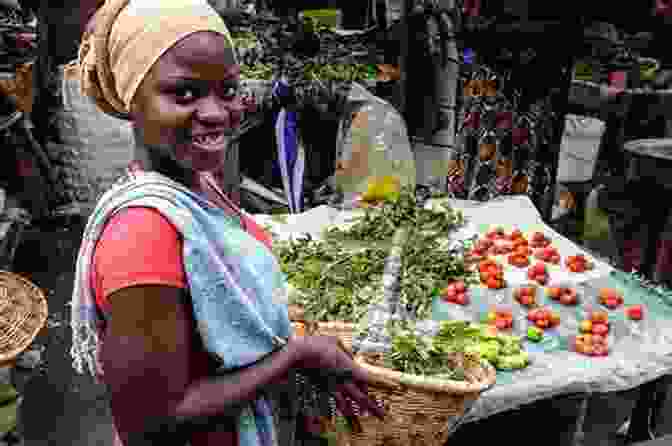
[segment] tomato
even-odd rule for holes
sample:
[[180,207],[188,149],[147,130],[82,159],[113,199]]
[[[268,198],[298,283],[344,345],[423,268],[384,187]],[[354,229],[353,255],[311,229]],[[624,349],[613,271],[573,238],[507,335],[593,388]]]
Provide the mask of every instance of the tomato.
[[535,322],[536,326],[543,329],[550,327],[550,321],[547,319],[537,319]]
[[508,324],[506,320],[501,319],[497,319],[495,322],[495,326],[500,330],[504,330],[508,328]]
[[593,345],[592,349],[593,351],[592,352],[593,356],[603,357],[608,356],[609,351],[607,346],[602,345]]
[[493,289],[498,289],[501,282],[494,277],[489,277],[487,280],[486,284],[488,288]]
[[556,326],[560,324],[560,317],[558,314],[554,313],[553,313],[549,316],[549,320],[552,326]]
[[466,291],[466,287],[464,282],[461,281],[454,283],[455,289],[458,293],[463,293]]
[[572,305],[576,304],[576,302],[575,297],[570,294],[563,294],[560,298],[560,302],[564,305]]
[[601,345],[606,343],[606,337],[602,335],[597,334],[593,334],[592,337],[592,343],[595,345]]
[[633,305],[635,306],[631,306],[626,309],[626,316],[632,320],[641,320],[643,319],[644,309],[642,305]]
[[604,305],[611,309],[616,309],[619,305],[619,304],[618,300],[612,297],[611,297],[605,301]]
[[455,303],[459,305],[466,305],[468,304],[468,300],[467,296],[463,293],[459,294],[458,294],[455,299]]
[[536,276],[535,281],[542,285],[545,285],[547,281],[548,277],[544,274],[540,274]]
[[601,323],[594,323],[592,327],[592,332],[593,334],[602,335],[602,336],[607,335],[609,331],[609,327],[605,324]]
[[561,259],[560,255],[556,255],[558,254],[554,255],[550,258],[550,263],[557,264],[559,264]]
[[534,270],[536,274],[545,273],[546,271],[546,267],[544,263],[540,262],[537,262],[533,267],[533,272]]

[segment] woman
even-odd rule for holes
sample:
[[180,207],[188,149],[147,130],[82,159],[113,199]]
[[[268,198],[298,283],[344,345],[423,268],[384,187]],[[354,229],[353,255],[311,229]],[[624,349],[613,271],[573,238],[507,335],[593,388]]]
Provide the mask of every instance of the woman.
[[232,42],[224,23],[205,0],[108,0],[97,14],[94,34],[85,38],[80,53],[83,89],[106,113],[132,121],[136,138],[136,169],[101,198],[88,223],[78,258],[72,310],[74,368],[99,374],[109,388],[114,421],[121,444],[261,445],[278,444],[271,412],[275,409],[264,392],[294,369],[351,371],[352,380],[339,384],[335,397],[340,410],[350,413],[346,400],[381,418],[382,410],[366,395],[366,375],[341,348],[335,339],[324,337],[291,337],[285,304],[286,286],[263,231],[241,212],[217,185],[224,183],[242,108],[238,95],[239,71]]

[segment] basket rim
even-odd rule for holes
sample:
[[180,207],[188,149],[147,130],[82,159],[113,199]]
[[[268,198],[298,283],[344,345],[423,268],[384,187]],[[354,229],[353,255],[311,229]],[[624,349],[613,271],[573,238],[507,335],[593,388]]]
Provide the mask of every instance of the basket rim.
[[363,354],[358,354],[355,358],[356,362],[368,373],[371,384],[381,385],[387,387],[395,388],[403,386],[416,390],[429,392],[466,394],[481,393],[492,387],[496,381],[496,370],[490,363],[484,360],[479,361],[486,374],[482,380],[475,382],[471,382],[452,380],[408,374],[390,369],[373,365],[368,362]]
[[5,278],[5,280],[12,281],[19,284],[30,294],[40,302],[40,309],[43,310],[34,314],[38,317],[38,322],[33,329],[31,335],[27,337],[25,341],[16,345],[8,352],[0,354],[0,362],[5,362],[10,361],[15,358],[30,346],[44,326],[48,316],[48,306],[45,294],[41,288],[23,276],[8,271],[0,270],[0,279]]

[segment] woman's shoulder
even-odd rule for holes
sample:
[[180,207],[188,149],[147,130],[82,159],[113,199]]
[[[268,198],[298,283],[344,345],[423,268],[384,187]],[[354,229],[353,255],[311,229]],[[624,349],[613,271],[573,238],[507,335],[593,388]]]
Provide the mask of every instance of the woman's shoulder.
[[121,210],[112,216],[106,225],[100,240],[114,239],[116,241],[124,241],[137,240],[138,236],[144,240],[149,241],[166,238],[179,238],[179,233],[172,223],[156,209],[148,207],[130,207]]

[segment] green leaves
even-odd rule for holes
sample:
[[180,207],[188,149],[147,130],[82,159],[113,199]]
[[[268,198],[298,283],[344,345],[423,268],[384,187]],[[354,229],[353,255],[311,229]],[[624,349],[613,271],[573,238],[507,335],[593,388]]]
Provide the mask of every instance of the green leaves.
[[279,242],[274,249],[284,273],[286,274],[289,282],[301,292],[291,297],[291,303],[303,306],[307,318],[318,321],[327,321],[336,320],[355,323],[367,309],[371,296],[362,290],[373,283],[379,283],[383,272],[386,251],[378,248],[361,248],[355,252],[345,249],[341,244],[312,240],[309,236],[295,241]]

